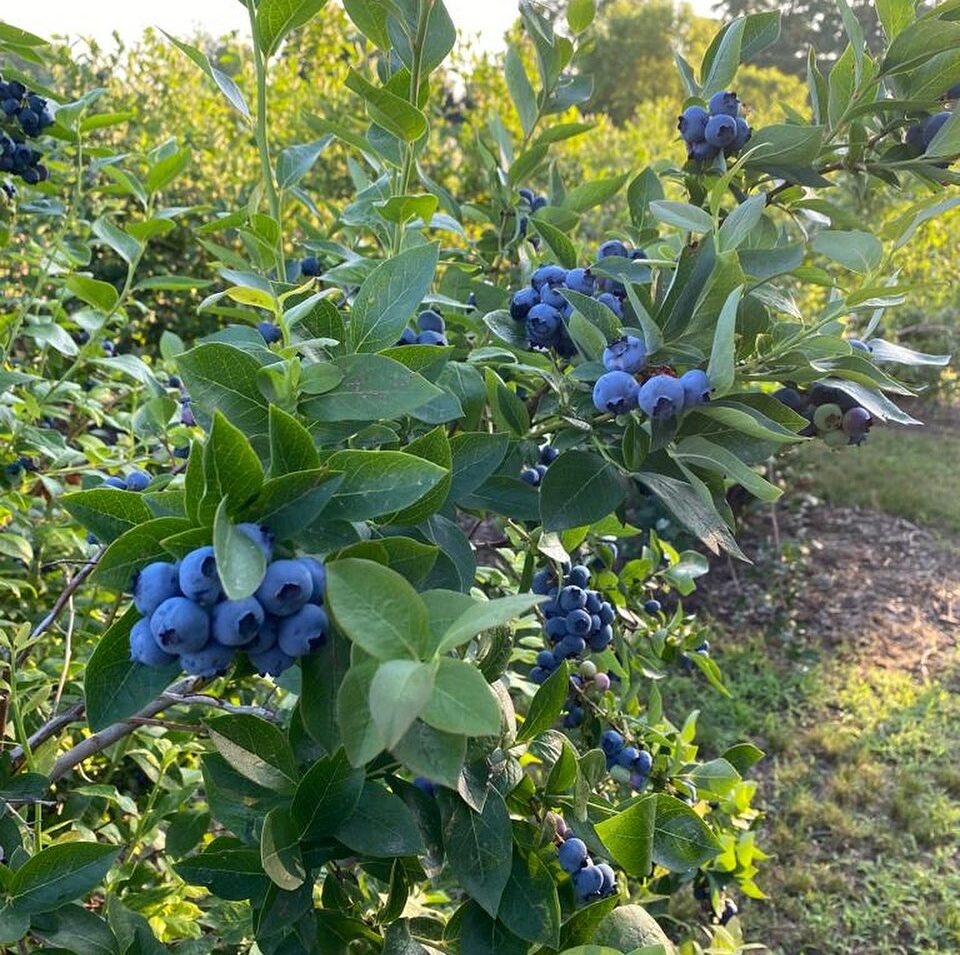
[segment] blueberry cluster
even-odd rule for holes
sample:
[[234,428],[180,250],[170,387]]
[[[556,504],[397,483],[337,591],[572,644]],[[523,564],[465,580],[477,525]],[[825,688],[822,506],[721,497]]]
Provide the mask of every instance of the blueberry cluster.
[[257,324],[257,329],[267,345],[278,343],[282,340],[282,332],[279,326],[267,321]]
[[[947,111],[943,111],[927,117],[908,128],[905,139],[908,146],[915,155],[921,155],[926,152],[934,138],[953,113]],[[947,163],[937,164],[946,168]]]
[[36,472],[38,469],[36,462],[33,458],[21,455],[3,466],[3,472],[6,478],[12,481],[18,480],[23,472]]
[[[621,320],[624,314],[623,300],[626,296],[626,290],[622,283],[594,275],[590,268],[576,268],[568,270],[556,264],[545,264],[534,271],[529,286],[518,291],[511,297],[510,314],[515,321],[524,323],[525,332],[531,347],[539,349],[554,348],[561,357],[573,357],[575,347],[568,333],[566,324],[573,312],[573,307],[563,295],[564,289],[592,297],[610,309]],[[598,261],[608,257],[635,259],[646,258],[646,254],[640,249],[630,250],[621,240],[611,240],[602,244],[598,251]]]
[[322,266],[318,258],[314,255],[310,255],[301,260],[300,265],[301,274],[305,277],[318,277],[323,271]]
[[603,355],[603,363],[607,371],[596,381],[593,392],[593,402],[598,411],[617,415],[638,409],[652,418],[667,419],[709,401],[712,387],[707,374],[699,369],[691,369],[679,377],[665,373],[650,375],[641,386],[635,376],[646,364],[646,353],[642,342],[631,335],[607,347]]
[[596,664],[590,660],[585,660],[580,663],[578,672],[571,675],[570,680],[571,685],[569,694],[564,707],[563,727],[570,729],[578,727],[582,724],[584,717],[584,711],[580,695],[594,690],[598,694],[602,694],[609,690],[614,676],[608,672],[600,672]]
[[398,346],[417,344],[444,346],[448,345],[448,341],[445,335],[445,322],[441,314],[433,309],[426,309],[419,313],[417,320],[417,332],[408,327],[404,329],[397,343]]
[[258,544],[270,562],[256,594],[241,600],[230,600],[224,595],[212,546],[198,548],[176,563],[154,562],[141,569],[133,583],[134,604],[143,617],[134,625],[130,636],[131,660],[150,666],[165,666],[177,661],[185,672],[208,678],[224,674],[238,651],[242,649],[260,674],[278,676],[298,659],[324,643],[330,626],[323,605],[326,570],[321,562],[311,557],[272,560],[273,536],[266,528],[253,524],[239,524],[236,529]]
[[137,492],[142,492],[147,488],[151,481],[151,477],[147,472],[137,469],[129,471],[125,477],[110,476],[104,479],[101,486],[114,488],[119,490]]
[[549,465],[559,456],[560,451],[548,444],[539,447],[538,463],[532,467],[525,467],[522,471],[520,476],[523,481],[535,487],[539,486],[548,469]]
[[653,760],[651,754],[632,745],[627,745],[621,733],[614,729],[608,729],[601,736],[600,745],[607,759],[607,767],[613,777],[628,784],[635,790],[642,790],[645,786],[653,766]]
[[559,815],[551,813],[551,820],[556,828],[557,836],[562,841],[558,848],[558,860],[561,868],[571,876],[578,903],[586,904],[616,893],[616,877],[612,867],[605,863],[595,864],[589,855],[586,844],[578,838]]
[[[519,235],[524,238],[527,234],[529,220],[529,215],[548,205],[548,197],[538,195],[528,188],[524,187],[518,190],[521,200],[519,224]],[[539,241],[536,236],[530,240],[536,249],[539,245]]]
[[0,118],[16,124],[10,133],[0,131],[0,172],[12,173],[32,185],[48,179],[48,170],[41,163],[42,154],[27,145],[24,138],[35,138],[54,122],[47,100],[29,90],[19,81],[13,80],[5,82],[0,77]]
[[588,589],[590,573],[587,567],[578,565],[571,568],[558,587],[552,568],[543,568],[534,575],[532,589],[534,593],[551,597],[540,606],[545,618],[544,630],[546,641],[552,648],[540,651],[528,679],[537,684],[542,684],[563,660],[578,658],[589,649],[595,652],[603,651],[613,640],[614,609],[610,603],[603,600],[599,592]]
[[180,423],[187,427],[192,427],[196,425],[196,420],[192,410],[191,397],[186,387],[178,380],[180,415]]
[[735,92],[721,91],[712,96],[706,109],[699,105],[692,105],[686,108],[678,119],[678,129],[686,145],[689,161],[711,162],[722,152],[728,156],[736,155],[750,139],[752,132],[750,127],[740,114],[740,101]]
[[817,383],[806,394],[791,388],[782,388],[773,395],[783,404],[805,417],[809,423],[800,434],[806,437],[821,437],[829,447],[837,448],[848,445],[860,445],[865,441],[874,422],[871,414],[844,391]]

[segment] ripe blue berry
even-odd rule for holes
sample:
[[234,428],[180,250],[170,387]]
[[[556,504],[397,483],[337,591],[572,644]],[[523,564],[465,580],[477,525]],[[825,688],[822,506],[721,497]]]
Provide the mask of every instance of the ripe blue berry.
[[924,120],[922,124],[922,139],[924,152],[928,149],[931,143],[936,135],[951,116],[951,112],[940,112]]
[[604,601],[601,605],[600,609],[598,613],[601,619],[601,623],[607,625],[612,624],[615,617],[615,611],[612,604],[606,601]]
[[130,657],[132,661],[145,665],[157,667],[169,665],[178,661],[176,657],[168,654],[160,648],[155,640],[151,631],[149,620],[141,619],[134,624],[130,633]]
[[856,443],[860,443],[865,437],[872,423],[871,415],[863,407],[855,407],[846,412],[843,417],[842,426],[843,433]]
[[721,91],[714,94],[709,101],[709,112],[714,115],[723,114],[735,118],[739,115],[740,102],[735,92],[728,91]]
[[429,796],[435,796],[437,787],[434,783],[422,776],[418,776],[413,781],[413,785]]
[[278,326],[272,323],[264,321],[258,324],[257,328],[262,337],[267,344],[273,344],[282,341],[282,331]]
[[551,264],[539,267],[533,274],[531,278],[531,284],[533,288],[539,292],[544,285],[563,285],[568,271],[557,265]]
[[726,148],[732,146],[737,137],[737,124],[734,117],[724,114],[718,114],[711,117],[707,123],[705,131],[705,139],[708,144],[718,148]]
[[688,160],[700,162],[711,162],[716,159],[720,152],[719,148],[709,143],[705,141],[691,143],[688,149]]
[[314,277],[319,276],[322,270],[317,256],[308,256],[300,262],[302,275],[306,277]]
[[222,645],[212,640],[200,650],[181,653],[180,658],[180,666],[186,673],[204,677],[208,679],[225,675],[233,661],[235,653],[235,648]]
[[659,600],[653,599],[649,599],[644,604],[644,608],[645,612],[652,615],[660,612],[662,608]]
[[565,613],[585,607],[587,598],[585,591],[579,586],[568,585],[561,590],[558,596],[558,601],[560,609]]
[[802,396],[795,389],[789,388],[782,388],[773,393],[773,397],[790,409],[798,413],[803,409],[804,402]]
[[140,492],[144,490],[149,486],[151,479],[149,474],[141,470],[132,470],[126,476],[125,480],[128,491]]
[[603,353],[602,360],[604,367],[607,371],[623,371],[632,375],[642,370],[646,363],[646,350],[643,342],[634,336],[627,336],[606,347]]
[[542,595],[546,595],[554,582],[553,574],[550,568],[545,567],[535,573],[533,577],[531,589],[534,594]]
[[617,764],[626,768],[632,768],[634,761],[639,757],[639,752],[636,747],[630,746],[625,746],[617,756]]
[[560,641],[555,650],[555,655],[559,658],[564,659],[579,656],[585,652],[586,648],[586,644],[584,640],[581,636],[573,635],[568,632]]
[[[577,565],[572,567],[566,578],[569,585],[581,588],[586,588],[590,579],[590,571],[585,565]],[[595,600],[594,592],[589,592],[586,596],[585,608],[589,603],[592,596]]]
[[732,151],[739,152],[745,146],[752,136],[752,131],[750,125],[741,117],[736,118],[737,130],[737,135],[732,146]]
[[600,894],[604,881],[602,873],[597,866],[587,865],[574,874],[573,879],[576,892],[579,899],[583,901]]
[[592,296],[594,292],[596,282],[592,274],[589,269],[581,268],[575,268],[568,271],[564,283],[566,288],[585,295]]
[[548,347],[554,343],[562,327],[562,316],[559,310],[550,305],[539,303],[531,308],[526,316],[525,327],[528,338],[533,344]]
[[629,373],[622,371],[612,371],[604,374],[596,382],[593,391],[593,402],[598,411],[611,413],[617,415],[626,413],[638,406],[640,389],[636,381]]
[[523,321],[532,307],[540,302],[539,292],[531,286],[520,290],[513,295],[510,305],[510,313],[512,318],[517,321]]
[[520,476],[521,480],[530,485],[535,487],[539,486],[541,479],[539,472],[535,469],[531,468],[527,468],[522,471]]
[[566,714],[563,721],[563,725],[568,728],[575,728],[581,725],[583,720],[584,714],[582,707],[574,706]]
[[584,610],[580,609],[575,609],[568,613],[565,619],[567,633],[577,637],[584,637],[589,634],[592,628],[592,616]]
[[608,257],[618,257],[627,258],[629,255],[629,251],[624,243],[619,240],[608,240],[601,245],[598,250],[598,261]]
[[291,657],[300,657],[321,646],[325,641],[329,625],[327,616],[323,609],[313,604],[307,604],[293,614],[285,617],[279,624],[278,635],[278,644],[283,652]]
[[591,649],[596,652],[600,652],[606,648],[613,640],[613,633],[611,625],[605,624],[600,627],[600,629],[589,637],[589,645]]
[[222,592],[221,584],[217,570],[213,547],[207,546],[192,551],[180,562],[179,575],[180,590],[186,597],[203,605],[213,605],[219,598]]
[[602,884],[600,890],[601,896],[607,896],[613,893],[616,888],[616,876],[613,868],[604,862],[596,866],[602,877]]
[[102,485],[104,487],[109,487],[121,490],[128,490],[128,485],[124,479],[114,476],[109,476],[103,480]]
[[415,344],[417,343],[417,333],[412,328],[406,327],[403,330],[397,342],[397,346],[403,346]]
[[310,603],[322,605],[324,601],[324,596],[326,581],[326,572],[324,564],[315,558],[309,556],[298,558],[299,562],[305,567],[310,575],[313,585],[309,600]]
[[163,601],[181,594],[178,573],[178,565],[165,562],[154,562],[143,568],[135,577],[133,587],[134,604],[139,612],[145,617],[149,617]]
[[548,466],[559,457],[560,451],[548,444],[539,447],[539,457],[540,463]]
[[277,677],[294,664],[294,659],[286,655],[277,645],[261,653],[248,653],[250,662],[261,676],[269,675]]
[[623,307],[622,303],[618,297],[610,292],[604,292],[597,297],[598,303],[602,304],[614,313],[618,318],[623,319]]
[[545,630],[545,634],[551,641],[555,642],[562,639],[567,633],[566,616],[555,616],[546,621]]
[[243,647],[247,654],[251,656],[264,653],[270,650],[277,644],[279,623],[281,619],[265,613],[264,618],[255,636],[247,643]]
[[536,660],[537,666],[547,670],[555,669],[557,665],[557,661],[553,653],[548,650],[543,650],[538,653]]
[[419,313],[417,321],[417,327],[420,332],[427,331],[432,331],[442,333],[445,331],[445,323],[443,317],[436,311],[432,309],[427,309]]
[[682,412],[684,400],[684,389],[679,380],[667,375],[660,374],[648,379],[639,390],[637,404],[642,411],[652,418],[669,418]]
[[540,289],[540,303],[551,306],[562,314],[570,307],[563,295],[555,286],[545,285]]
[[417,336],[417,343],[422,344],[440,346],[446,346],[448,342],[444,335],[438,332],[430,330],[420,332]]
[[249,597],[241,600],[227,600],[214,605],[211,616],[211,630],[213,638],[224,646],[236,647],[247,644],[255,638],[265,619],[264,610],[255,598]]
[[683,374],[679,380],[684,392],[684,408],[691,408],[709,401],[712,390],[712,386],[706,373],[699,369],[692,369]]
[[529,671],[528,678],[533,684],[542,685],[549,676],[549,672],[543,668],[536,666]]
[[567,839],[559,848],[558,855],[560,866],[567,873],[572,874],[579,871],[588,858],[588,850],[586,844],[578,838],[572,837]]
[[277,560],[268,566],[262,582],[256,592],[255,596],[267,612],[279,616],[288,616],[297,612],[308,602],[313,591],[313,582],[309,570],[297,560]]
[[604,753],[609,757],[614,757],[623,749],[624,743],[622,735],[615,730],[611,729],[604,732],[601,737],[601,747]]
[[186,597],[171,597],[161,603],[150,617],[150,628],[153,636],[159,647],[169,653],[176,654],[200,650],[207,643],[209,636],[209,618],[201,606]]
[[535,199],[535,194],[530,188],[523,187],[518,189],[518,193],[523,200],[529,205],[532,205]]
[[700,142],[704,139],[705,129],[709,116],[706,110],[698,105],[693,105],[684,110],[678,120],[677,127],[683,139],[688,143]]

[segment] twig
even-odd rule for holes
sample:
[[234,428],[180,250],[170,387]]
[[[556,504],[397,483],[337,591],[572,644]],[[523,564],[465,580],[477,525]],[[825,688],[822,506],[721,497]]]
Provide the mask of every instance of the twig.
[[68,622],[65,634],[64,659],[63,666],[52,707],[52,712],[55,714],[59,708],[62,696],[68,676],[72,653],[72,638],[76,617],[74,603],[72,597],[68,600]]
[[[28,742],[31,749],[35,749],[66,726],[83,718],[85,710],[84,704],[79,703],[64,713],[47,721],[33,734],[29,737]],[[16,746],[10,753],[11,762],[15,769],[24,757],[23,746]]]
[[243,705],[233,704],[219,698],[203,694],[180,695],[173,692],[168,692],[163,695],[173,703],[189,705],[198,705],[210,707],[234,714],[245,714],[252,715],[269,720],[277,720],[276,712],[265,707],[254,705]]

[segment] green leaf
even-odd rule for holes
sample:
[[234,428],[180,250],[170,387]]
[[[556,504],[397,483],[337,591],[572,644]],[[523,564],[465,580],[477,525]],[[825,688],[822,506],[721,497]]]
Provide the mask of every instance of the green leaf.
[[636,802],[627,809],[596,824],[595,829],[598,837],[616,862],[629,875],[643,878],[647,876],[651,868],[657,802],[655,796],[648,796]]
[[513,934],[499,921],[486,912],[475,901],[468,901],[462,909],[462,914],[459,919],[460,936],[459,940],[461,952],[471,955],[526,955],[530,948],[527,943]]
[[437,208],[439,201],[436,196],[429,194],[392,196],[384,202],[375,202],[375,206],[386,221],[401,225],[413,219],[419,219],[425,224],[430,222]]
[[422,523],[436,513],[443,505],[448,495],[451,483],[450,469],[452,465],[452,455],[445,427],[438,427],[412,441],[404,447],[405,453],[431,462],[443,468],[446,472],[441,481],[413,506],[390,516],[384,519],[389,523],[403,525],[414,525]]
[[428,121],[423,112],[406,100],[384,87],[375,86],[354,70],[350,70],[344,84],[364,99],[370,119],[385,130],[405,142],[411,143],[421,138],[428,131]]
[[600,361],[607,342],[604,334],[577,311],[574,311],[569,320],[567,326],[570,336],[583,356],[589,361]]
[[776,501],[782,494],[782,490],[764,479],[727,448],[698,435],[694,435],[680,440],[674,456],[686,464],[716,472],[729,479],[734,480],[759,499],[768,502]]
[[498,919],[515,935],[529,942],[554,947],[559,946],[561,913],[556,886],[548,868],[535,852],[524,854],[514,845],[511,873],[503,894],[498,913]]
[[248,506],[247,515],[259,523],[267,525],[279,539],[294,538],[320,515],[340,486],[342,479],[340,475],[322,468],[313,470],[294,472],[264,481],[259,497]]
[[393,659],[380,664],[370,684],[369,697],[370,710],[385,747],[392,748],[406,733],[424,709],[434,690],[436,667],[433,663],[424,663],[403,659]]
[[261,838],[261,863],[264,871],[275,884],[286,891],[292,891],[300,887],[306,880],[306,870],[301,856],[298,830],[287,807],[281,806],[270,811],[265,818]]
[[213,542],[218,574],[225,594],[229,600],[240,600],[253,595],[262,582],[266,567],[266,558],[261,548],[252,540],[234,527],[227,516],[227,499],[224,498],[217,509],[213,527]]
[[765,753],[753,744],[748,742],[742,742],[734,745],[723,752],[722,756],[728,762],[742,775],[747,773],[752,766],[764,757]]
[[175,663],[165,667],[149,667],[130,661],[129,635],[133,625],[139,618],[139,613],[131,606],[99,639],[84,671],[84,694],[87,720],[91,730],[98,731],[135,714],[163,691],[177,675],[179,668]]
[[563,202],[563,207],[577,213],[581,213],[609,201],[617,195],[630,177],[628,173],[617,177],[581,183],[570,190]]
[[547,220],[542,214],[538,213],[531,216],[530,220],[540,235],[560,264],[567,268],[573,268],[577,265],[578,256],[576,247],[566,234]]
[[289,189],[295,186],[308,173],[324,150],[333,138],[331,134],[320,139],[309,143],[295,145],[288,147],[281,152],[277,162],[277,185],[282,189]]
[[483,631],[508,624],[516,618],[525,614],[547,598],[527,593],[488,600],[476,601],[453,620],[441,636],[436,652],[443,653],[458,647]]
[[569,682],[569,668],[565,660],[547,679],[539,688],[534,696],[524,721],[517,734],[517,742],[526,742],[552,727],[560,715],[570,691]]
[[166,517],[151,520],[128,530],[110,544],[100,561],[91,579],[108,587],[119,594],[130,589],[135,572],[152,561],[169,559],[170,555],[161,542],[168,537],[190,529],[190,522],[182,518]]
[[[498,735],[501,727],[501,717],[500,706],[490,687],[478,669],[467,661],[445,657],[440,659],[427,704],[419,714],[426,723],[443,732],[471,737]],[[371,700],[376,698],[372,692]]]
[[350,18],[363,35],[369,39],[378,47],[383,50],[390,49],[390,39],[387,29],[387,22],[388,8],[378,0],[343,0],[344,8]]
[[604,345],[617,339],[621,336],[620,321],[611,309],[595,299],[570,290],[560,289],[560,292],[575,309],[579,313],[601,332],[604,338]]
[[13,874],[9,888],[9,902],[18,912],[27,913],[50,912],[71,901],[81,898],[98,886],[120,853],[119,847],[88,842],[65,842],[47,847],[30,858]]
[[528,136],[534,127],[539,112],[536,95],[527,75],[522,61],[514,46],[510,45],[507,50],[504,69],[505,77],[510,95],[516,108],[524,134]]
[[304,838],[319,839],[333,834],[344,819],[354,811],[359,801],[364,784],[363,770],[351,768],[343,749],[330,756],[316,761],[302,778],[295,792],[291,808],[292,817]]
[[728,251],[738,248],[748,237],[753,230],[761,221],[766,204],[766,193],[760,193],[750,197],[735,207],[727,216],[719,230],[717,238],[718,251]]
[[560,457],[544,476],[540,489],[540,512],[544,530],[550,532],[592,524],[616,510],[624,496],[624,488],[615,468],[599,456],[583,451],[566,451]]
[[324,512],[324,517],[329,520],[361,521],[396,512],[412,505],[421,499],[446,477],[449,471],[431,462],[403,452],[383,450],[374,451],[347,450],[334,453],[326,462],[329,468],[342,473],[343,481]]
[[204,492],[200,507],[199,516],[202,523],[211,523],[226,498],[226,513],[233,517],[242,512],[244,506],[259,494],[263,481],[262,467],[260,461],[243,432],[228,421],[219,411],[215,411],[211,431],[204,449]]
[[707,100],[715,93],[728,87],[734,78],[741,61],[741,48],[746,22],[744,17],[737,17],[724,27],[718,37],[719,41],[711,45],[705,56],[701,71],[701,96]]
[[177,874],[189,884],[203,886],[216,896],[229,901],[239,901],[262,898],[269,884],[261,866],[260,851],[256,848],[244,845],[240,840],[227,837],[221,837],[208,845],[198,854],[183,860],[174,866]]
[[66,281],[65,285],[68,291],[86,303],[103,312],[109,314],[115,309],[119,301],[119,297],[115,288],[108,283],[79,274],[72,274]]
[[749,168],[808,166],[818,158],[823,142],[824,130],[822,126],[772,125],[762,127],[753,134],[749,144],[750,154],[744,158],[743,165]]
[[[105,919],[77,904],[68,904],[54,912],[34,916],[32,920],[26,913],[22,913],[32,931],[52,948],[57,948],[80,955],[116,955],[118,942]],[[7,943],[7,939],[0,935],[0,944]]]
[[738,286],[728,295],[716,324],[707,374],[711,384],[719,396],[732,389],[735,377],[735,336],[737,315],[743,289]]
[[457,502],[465,495],[475,490],[485,482],[500,466],[506,454],[509,443],[508,435],[500,433],[469,432],[455,434],[450,439],[449,443],[452,456],[451,475],[451,485],[448,497],[450,501]]
[[358,767],[364,766],[382,752],[385,745],[371,711],[370,688],[379,664],[374,659],[351,667],[342,680],[337,696],[337,711],[340,734],[351,765]]
[[261,49],[267,57],[275,53],[283,39],[292,31],[304,25],[325,6],[327,0],[259,0],[256,16],[256,38]]
[[100,487],[84,491],[78,491],[62,495],[58,500],[73,517],[96,536],[101,542],[109,543],[127,531],[151,519],[154,515],[140,494],[108,487]]
[[376,658],[385,661],[400,658],[419,659],[427,644],[429,629],[426,607],[416,592],[400,574],[373,561],[346,559],[327,564],[326,603],[338,627],[356,644]]
[[299,777],[294,756],[285,736],[273,723],[249,714],[230,714],[206,721],[211,741],[217,750],[230,764],[234,770],[258,785],[281,793],[292,792],[296,786]]
[[592,23],[596,14],[596,0],[570,0],[566,12],[568,26],[573,33],[580,33],[586,30]]
[[845,231],[841,230],[828,230],[815,235],[811,244],[814,251],[827,257],[848,269],[858,272],[868,272],[878,266],[884,253],[880,240],[870,233],[856,230]]
[[[230,76],[213,66],[206,55],[196,48],[173,37],[165,31],[161,30],[167,38],[172,43],[185,55],[200,68],[203,73],[214,82],[234,108],[249,122],[250,112],[242,93]],[[151,192],[162,187],[157,185],[151,186],[148,180],[148,188]],[[151,179],[153,176],[153,167],[150,171]]]
[[452,789],[456,788],[466,754],[466,739],[462,736],[444,733],[418,719],[399,742],[392,748],[391,753],[411,773]]
[[142,247],[141,243],[116,226],[105,217],[101,215],[92,225],[92,231],[98,238],[121,256],[129,265],[136,261],[141,253]]
[[499,793],[494,790],[488,794],[481,813],[475,812],[461,799],[449,791],[443,790],[438,793],[443,821],[443,839],[448,863],[454,877],[468,894],[491,916],[495,917],[512,870],[512,832],[509,813]]
[[320,459],[311,434],[295,418],[273,404],[269,408],[270,474],[275,477],[294,472],[314,470],[320,467]]
[[683,872],[701,866],[719,854],[722,848],[720,842],[693,809],[675,797],[661,793],[649,798],[656,799],[656,815],[652,854],[654,862],[672,871]]
[[422,850],[422,843],[414,816],[399,797],[390,793],[381,785],[371,781],[366,781],[355,811],[343,820],[335,832],[336,839],[355,852],[379,858],[389,858],[415,855]]
[[688,203],[669,200],[654,200],[649,203],[649,207],[652,214],[657,220],[689,232],[708,233],[713,230],[714,224],[712,217],[705,211]]
[[706,792],[719,796],[723,796],[730,792],[741,780],[741,774],[725,758],[716,758],[698,766],[691,775],[691,779],[698,792]]

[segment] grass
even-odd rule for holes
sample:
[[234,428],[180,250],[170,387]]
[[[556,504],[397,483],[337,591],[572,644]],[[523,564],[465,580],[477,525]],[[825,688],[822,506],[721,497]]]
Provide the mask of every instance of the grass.
[[791,463],[804,475],[804,486],[833,505],[866,507],[903,517],[936,530],[960,534],[960,441],[936,426],[928,429],[878,426],[860,448],[832,451],[819,441],[808,442],[797,451]]

